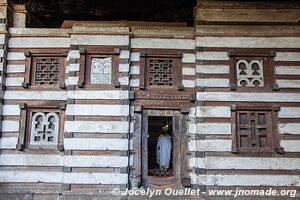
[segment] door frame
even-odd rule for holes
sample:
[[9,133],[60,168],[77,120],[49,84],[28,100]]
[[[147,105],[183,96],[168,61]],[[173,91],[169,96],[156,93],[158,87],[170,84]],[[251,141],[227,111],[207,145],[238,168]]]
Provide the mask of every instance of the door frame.
[[[189,177],[188,172],[188,160],[187,155],[188,151],[187,132],[187,113],[181,112],[180,108],[176,109],[172,108],[141,108],[139,112],[135,112],[135,123],[134,131],[135,129],[134,148],[134,166],[136,175],[141,177],[141,181],[143,186],[147,188],[153,186],[173,186],[177,188],[182,186],[182,180]],[[148,116],[172,116],[173,135],[172,133],[173,141],[172,147],[173,155],[172,161],[173,163],[173,177],[163,177],[148,176],[148,141],[147,137],[148,133]]]

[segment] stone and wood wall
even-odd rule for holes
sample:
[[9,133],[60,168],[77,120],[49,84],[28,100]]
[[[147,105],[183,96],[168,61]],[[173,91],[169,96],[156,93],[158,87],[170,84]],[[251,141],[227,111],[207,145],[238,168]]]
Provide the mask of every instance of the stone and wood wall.
[[[50,29],[24,28],[26,12],[19,7],[15,8],[16,18],[11,22],[14,9],[1,0],[0,7],[0,58],[1,83],[0,94],[1,107],[0,170],[0,194],[20,194],[55,196],[63,195],[67,198],[83,195],[107,195],[113,188],[128,189],[133,173],[140,176],[148,186],[158,187],[164,184],[173,187],[193,187],[205,190],[218,187],[238,188],[287,188],[299,190],[300,182],[299,170],[300,166],[300,52],[299,21],[299,7],[281,6],[278,14],[276,4],[231,3],[220,1],[199,1],[195,13],[195,27],[135,26],[124,23],[75,23],[71,29]],[[173,128],[176,137],[174,178],[164,181],[149,177],[145,171],[148,165],[145,161],[147,122],[148,116],[173,116]],[[159,79],[149,71],[161,70],[160,66],[174,67],[172,77],[167,72],[163,79]],[[105,71],[99,71],[99,66],[105,66]],[[221,13],[220,6],[225,9]]]

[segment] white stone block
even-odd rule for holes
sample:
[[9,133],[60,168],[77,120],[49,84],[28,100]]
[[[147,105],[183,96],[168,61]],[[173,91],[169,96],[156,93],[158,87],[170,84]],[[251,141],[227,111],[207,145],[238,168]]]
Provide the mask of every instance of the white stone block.
[[[18,142],[18,137],[1,137],[0,140],[0,149],[16,149],[16,146]],[[0,179],[1,181],[1,177]]]
[[7,56],[7,60],[10,61],[16,61],[20,60],[21,61],[25,61],[26,59],[25,54],[24,56],[24,52],[9,52]]
[[185,53],[183,54],[182,63],[195,63],[196,61],[196,55],[194,54],[187,54]]
[[96,133],[127,133],[129,130],[129,123],[124,121],[65,121],[65,131],[68,132],[77,132]]
[[195,49],[195,41],[191,39],[167,39],[149,38],[135,38],[131,39],[131,48],[152,48],[157,49],[155,48],[164,49]]
[[69,48],[70,46],[70,39],[68,38],[59,37],[55,38],[47,37],[47,39],[46,39],[43,37],[26,37],[20,38],[14,37],[16,38],[10,38],[8,44],[9,48]]
[[280,107],[280,110],[278,114],[279,118],[300,118],[300,107]]
[[189,68],[183,67],[182,70],[182,75],[195,75],[196,71],[195,73],[195,68]]
[[122,59],[129,59],[130,57],[130,51],[122,50],[120,52],[119,58]]
[[276,57],[273,59],[276,61],[300,61],[300,52],[276,52]]
[[219,78],[197,78],[196,81],[196,85],[202,87],[220,87],[222,88],[229,87],[229,81],[230,83],[229,79]]
[[279,88],[300,88],[300,80],[276,80],[276,84],[277,83]]
[[127,91],[109,90],[93,90],[93,92],[87,91],[68,91],[68,98],[79,99],[128,99],[129,97],[129,92]]
[[128,116],[129,114],[129,105],[93,105],[81,104],[77,104],[75,105],[67,105],[66,114],[69,115],[82,115],[86,116],[90,115],[95,116]]
[[9,99],[24,100],[28,99],[26,100],[67,100],[67,92],[63,91],[5,91],[4,95],[4,99]]
[[7,65],[7,73],[21,73],[25,72],[25,65]]
[[223,101],[221,102],[228,101],[232,101],[236,102],[241,101],[246,102],[244,101],[263,102],[300,102],[300,94],[298,93],[245,93],[225,92],[197,92],[197,100],[202,101]]
[[111,46],[118,45],[120,46],[129,45],[129,36],[127,35],[72,35],[71,38],[71,45],[98,45]]
[[67,68],[67,72],[65,73],[72,72],[78,72],[80,69],[80,64],[70,64],[65,68]]
[[140,61],[140,52],[132,52],[130,56],[130,60],[133,61]]
[[129,85],[129,77],[119,77],[120,86],[121,85]]
[[68,81],[67,79],[68,85],[77,85],[79,81],[79,77],[68,77]]
[[229,123],[198,123],[197,125],[196,123],[197,129],[197,134],[214,134],[218,135],[219,134],[223,134],[230,135],[231,133],[231,124]]
[[140,73],[140,66],[131,66],[130,69],[130,74],[135,75],[139,75]]
[[191,140],[188,144],[189,151],[231,151],[232,146],[232,141],[230,140],[219,140],[215,139],[217,140]]
[[256,175],[234,174],[235,175],[229,174],[231,175],[225,174],[208,174],[204,175],[199,175],[197,178],[199,186],[200,185],[210,185],[215,186],[213,185],[224,186],[241,186],[239,185],[246,186],[285,186],[283,187],[292,186],[300,186],[300,176],[296,175],[269,175],[265,174],[261,175],[254,174]]
[[196,57],[197,60],[229,60],[229,57],[227,52],[197,52]]
[[138,79],[130,79],[130,86],[133,87],[139,87],[140,85],[140,80]]
[[63,180],[64,183],[73,184],[119,184],[127,184],[128,182],[128,176],[127,174],[113,173],[64,173]]
[[11,116],[9,115],[13,116],[17,116],[20,115],[20,110],[19,105],[3,105],[3,116]]
[[2,132],[19,132],[19,121],[11,120],[3,120],[2,123]]
[[195,81],[193,80],[182,80],[182,83],[185,88],[194,88],[195,86]]
[[296,134],[294,135],[298,134],[296,135],[300,134],[300,123],[279,123],[279,133],[282,134]]
[[124,150],[128,150],[128,140],[126,139],[113,139],[93,138],[65,138],[64,141],[64,148],[67,150],[120,150],[120,151]]
[[17,86],[22,86],[22,84],[24,81],[24,77],[9,77],[5,79],[7,80],[6,81],[5,85],[8,86],[14,86],[19,87]]
[[196,109],[196,116],[199,117],[206,117],[208,118],[213,117],[217,117],[230,118],[231,116],[231,111],[229,106],[197,106]]
[[280,146],[284,148],[284,151],[289,152],[300,152],[300,140],[281,140],[280,145]]
[[197,65],[196,67],[196,71],[197,73],[210,74],[229,74],[229,66],[225,65]]
[[119,72],[129,72],[129,64],[119,64]]
[[80,58],[80,54],[79,50],[70,50],[68,53],[67,57],[67,61],[69,61],[71,59],[79,59]]
[[288,48],[300,48],[300,38],[298,37],[197,37],[196,40],[196,46],[199,47],[214,47],[235,48]]
[[282,75],[300,75],[300,66],[276,66],[275,69],[275,74]]

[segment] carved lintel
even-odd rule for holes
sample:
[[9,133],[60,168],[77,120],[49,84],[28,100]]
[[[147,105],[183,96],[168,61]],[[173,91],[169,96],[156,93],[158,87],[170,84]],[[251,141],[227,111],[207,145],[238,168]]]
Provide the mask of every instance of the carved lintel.
[[188,94],[181,94],[163,93],[151,93],[143,92],[139,92],[137,93],[136,94],[136,99],[140,99],[155,100],[186,100],[190,101],[190,93]]

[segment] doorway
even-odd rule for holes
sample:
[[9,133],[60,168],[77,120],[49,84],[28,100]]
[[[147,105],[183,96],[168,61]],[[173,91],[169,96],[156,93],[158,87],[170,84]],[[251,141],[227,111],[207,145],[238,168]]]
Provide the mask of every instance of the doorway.
[[169,177],[173,176],[173,148],[174,150],[173,143],[174,143],[173,138],[173,131],[172,120],[173,122],[172,116],[149,116],[148,119],[148,159],[148,176],[165,177]]

